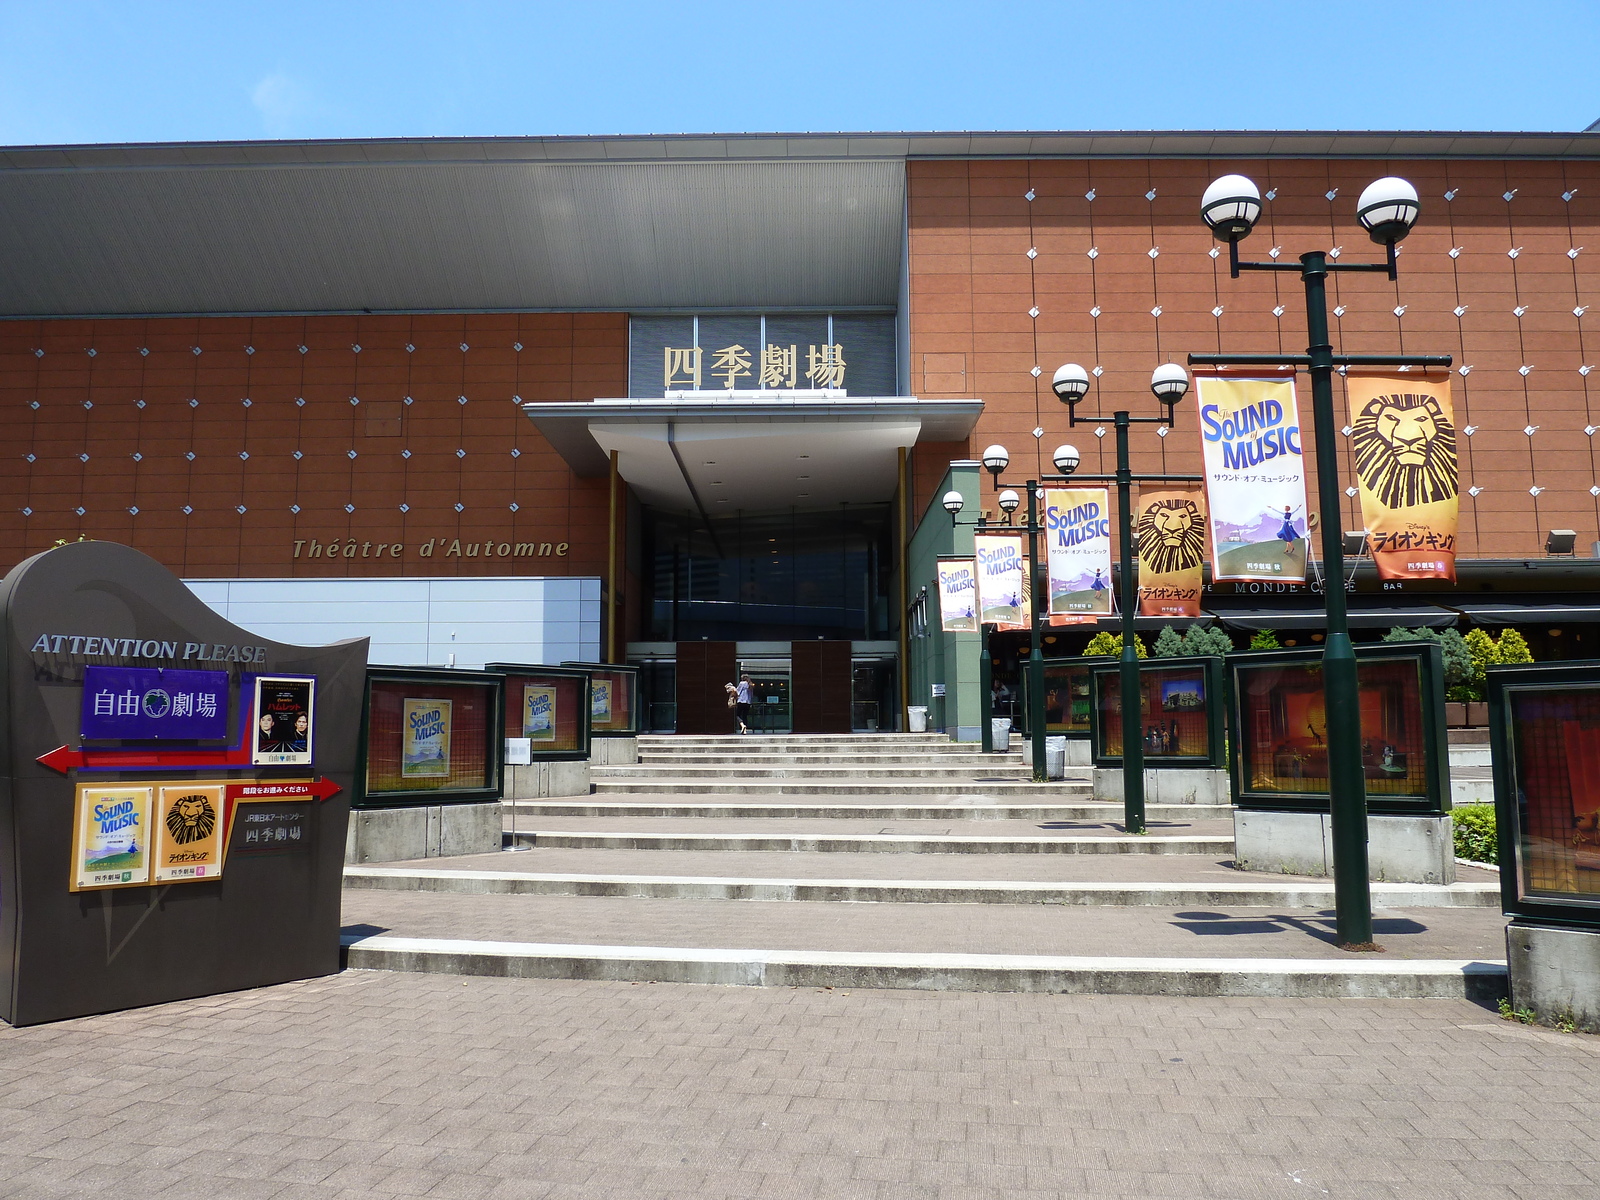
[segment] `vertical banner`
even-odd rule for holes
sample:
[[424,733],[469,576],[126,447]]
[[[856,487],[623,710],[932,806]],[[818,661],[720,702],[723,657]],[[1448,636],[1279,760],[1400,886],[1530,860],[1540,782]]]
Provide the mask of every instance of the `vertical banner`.
[[1304,583],[1307,569],[1307,510],[1301,435],[1293,378],[1237,378],[1196,374],[1212,549],[1213,581],[1268,581]]
[[1455,551],[1459,498],[1457,446],[1448,373],[1430,378],[1417,374],[1371,374],[1352,371],[1345,377],[1350,405],[1351,442],[1369,547],[1381,579],[1455,579]]
[[1139,566],[1139,614],[1150,616],[1199,616],[1206,545],[1206,505],[1203,491],[1197,488],[1142,490],[1134,526]]
[[981,623],[996,625],[1000,630],[1016,630],[1029,628],[1025,599],[1026,556],[1024,535],[1020,533],[976,531],[974,537],[978,600]]
[[1061,617],[1094,618],[1112,613],[1111,573],[1112,569],[1109,491],[1104,488],[1045,489],[1045,515],[1049,606],[1047,612],[1053,624]]
[[937,568],[941,629],[945,632],[976,632],[978,628],[975,561],[970,559],[940,559]]

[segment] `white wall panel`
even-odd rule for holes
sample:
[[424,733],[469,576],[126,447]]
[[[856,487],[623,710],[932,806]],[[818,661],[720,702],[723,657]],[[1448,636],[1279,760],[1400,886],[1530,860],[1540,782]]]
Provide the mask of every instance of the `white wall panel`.
[[554,663],[566,660],[596,661],[599,656],[600,604],[599,579],[495,577],[471,579],[394,578],[191,580],[186,583],[202,601],[229,620],[264,637],[295,644],[318,645],[356,636],[371,638],[370,662],[382,664],[448,666],[477,667],[491,661]]

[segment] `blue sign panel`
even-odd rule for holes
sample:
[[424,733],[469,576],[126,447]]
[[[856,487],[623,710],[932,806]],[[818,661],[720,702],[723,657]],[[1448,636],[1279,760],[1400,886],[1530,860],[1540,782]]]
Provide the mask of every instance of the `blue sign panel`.
[[81,734],[85,738],[194,740],[227,738],[228,676],[226,672],[151,668],[85,666]]

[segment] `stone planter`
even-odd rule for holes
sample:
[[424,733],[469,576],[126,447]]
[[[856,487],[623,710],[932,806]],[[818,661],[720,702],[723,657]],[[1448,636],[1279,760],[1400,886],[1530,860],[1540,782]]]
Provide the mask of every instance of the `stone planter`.
[[1467,727],[1467,704],[1463,702],[1446,702],[1445,706],[1446,712],[1446,725],[1451,728]]
[[1488,723],[1488,704],[1483,701],[1466,702],[1466,725],[1473,728],[1486,727]]

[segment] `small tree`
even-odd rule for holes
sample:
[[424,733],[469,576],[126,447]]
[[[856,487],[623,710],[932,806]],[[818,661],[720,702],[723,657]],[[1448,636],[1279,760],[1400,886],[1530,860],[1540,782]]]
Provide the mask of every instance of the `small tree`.
[[1493,638],[1482,628],[1474,627],[1463,638],[1463,643],[1472,661],[1472,671],[1465,686],[1471,693],[1469,699],[1479,701],[1485,699],[1485,674],[1487,667],[1499,662],[1499,651]]
[[1170,624],[1162,627],[1153,645],[1152,656],[1157,658],[1182,656],[1190,653],[1186,638],[1178,633]]
[[1219,627],[1206,628],[1197,624],[1191,626],[1183,637],[1184,653],[1191,656],[1206,655],[1220,655],[1231,653],[1234,649],[1233,641],[1229,635]]
[[1249,645],[1250,650],[1274,650],[1282,648],[1275,632],[1269,629],[1256,632],[1253,636]]
[[1429,628],[1420,628],[1412,629],[1401,627],[1392,627],[1381,641],[1387,643],[1395,643],[1415,641],[1439,641],[1439,635]]
[[1534,662],[1534,658],[1524,637],[1514,628],[1508,627],[1502,632],[1497,644],[1497,662],[1505,664],[1521,664]]
[[[1083,656],[1105,656],[1120,657],[1123,647],[1122,635],[1118,633],[1114,634],[1108,631],[1100,631],[1093,636],[1083,651]],[[1146,648],[1140,639],[1135,635],[1134,646],[1138,657],[1142,659],[1148,656]]]

